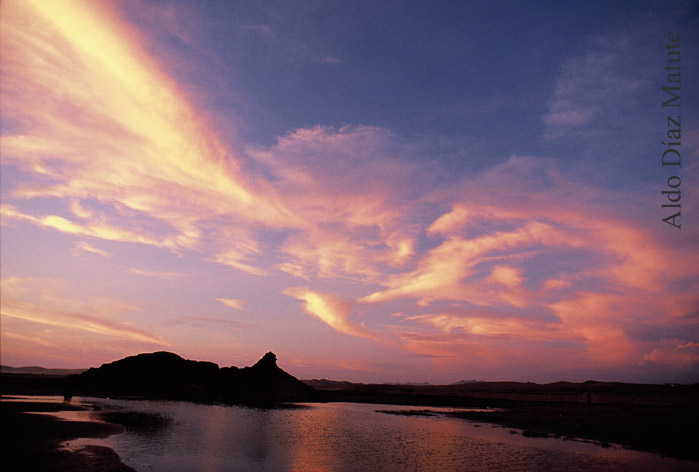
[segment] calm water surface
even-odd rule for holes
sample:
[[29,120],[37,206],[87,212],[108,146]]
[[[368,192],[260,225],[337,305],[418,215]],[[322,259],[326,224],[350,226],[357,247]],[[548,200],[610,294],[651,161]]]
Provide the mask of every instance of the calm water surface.
[[101,444],[113,448],[126,464],[140,471],[190,472],[195,471],[458,471],[634,471],[697,471],[698,463],[664,458],[654,454],[631,451],[618,447],[606,448],[591,443],[547,438],[526,438],[510,429],[445,417],[401,416],[379,413],[375,410],[408,409],[412,407],[342,403],[307,404],[295,409],[269,410],[163,401],[126,401],[103,399],[75,399],[74,402],[93,404],[104,411],[122,414],[129,412],[143,413],[125,433],[102,440],[88,439],[71,442],[71,447],[87,444]]

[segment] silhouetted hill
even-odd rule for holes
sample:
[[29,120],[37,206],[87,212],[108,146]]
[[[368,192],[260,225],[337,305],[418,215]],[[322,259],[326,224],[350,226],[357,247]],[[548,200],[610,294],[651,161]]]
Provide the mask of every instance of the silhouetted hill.
[[285,402],[315,400],[320,399],[317,391],[286,372],[277,366],[275,353],[268,352],[253,366],[240,369],[236,367],[224,368],[220,370],[220,385],[221,393],[227,398],[233,400],[239,399],[243,400],[251,398],[262,401],[278,401]]
[[206,401],[217,401],[264,404],[317,400],[319,395],[316,390],[300,381],[277,366],[275,354],[268,352],[253,366],[244,368],[230,367],[220,368],[216,363],[188,360],[169,352],[156,352],[128,357],[87,371],[81,374],[66,378],[66,390],[72,394],[85,394]]

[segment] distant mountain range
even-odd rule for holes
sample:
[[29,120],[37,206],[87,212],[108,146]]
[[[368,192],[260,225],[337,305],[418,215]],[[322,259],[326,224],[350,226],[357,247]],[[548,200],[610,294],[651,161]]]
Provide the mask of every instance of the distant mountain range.
[[17,374],[31,374],[40,375],[63,376],[78,374],[86,371],[88,369],[53,369],[36,366],[14,367],[0,365],[0,373]]

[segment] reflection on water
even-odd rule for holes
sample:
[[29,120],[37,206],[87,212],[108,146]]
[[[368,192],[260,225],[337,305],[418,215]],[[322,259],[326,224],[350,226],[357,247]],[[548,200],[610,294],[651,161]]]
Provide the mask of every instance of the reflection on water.
[[[27,395],[1,395],[1,401],[6,402],[38,403],[63,403],[66,397],[62,396],[49,396]],[[66,400],[65,403],[70,403],[70,400]]]
[[126,433],[103,440],[81,440],[79,444],[102,444],[113,448],[127,464],[140,471],[410,471],[647,471],[696,471],[696,463],[664,458],[656,455],[617,448],[604,448],[592,443],[554,439],[528,438],[504,428],[477,424],[442,416],[417,416],[389,415],[377,412],[386,406],[339,403],[333,404],[309,404],[307,408],[274,410],[156,401],[123,401],[99,399],[79,399],[101,409],[101,416],[118,411],[143,420],[153,419],[158,425],[152,428],[126,427]]

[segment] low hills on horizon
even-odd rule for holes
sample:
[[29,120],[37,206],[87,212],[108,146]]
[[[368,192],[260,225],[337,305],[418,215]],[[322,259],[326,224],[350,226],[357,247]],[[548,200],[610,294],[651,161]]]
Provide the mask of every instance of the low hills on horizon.
[[219,401],[231,403],[266,403],[324,401],[348,401],[352,402],[474,407],[483,406],[511,406],[515,404],[549,402],[577,403],[640,402],[647,404],[674,404],[686,402],[687,393],[699,391],[699,385],[662,385],[588,381],[579,383],[561,381],[545,384],[506,381],[492,382],[464,380],[448,385],[405,383],[366,384],[322,379],[300,380],[278,367],[276,355],[270,351],[251,367],[220,367],[214,362],[187,360],[172,352],[159,351],[131,356],[82,371],[78,369],[46,369],[34,366],[26,368],[2,367],[2,393],[17,393],[37,391],[86,396],[112,396],[158,398],[198,401]]
[[15,367],[3,365],[0,365],[0,374],[25,374],[40,375],[61,376],[65,376],[83,373],[87,370],[87,368],[81,369],[47,368],[36,366],[29,366]]

